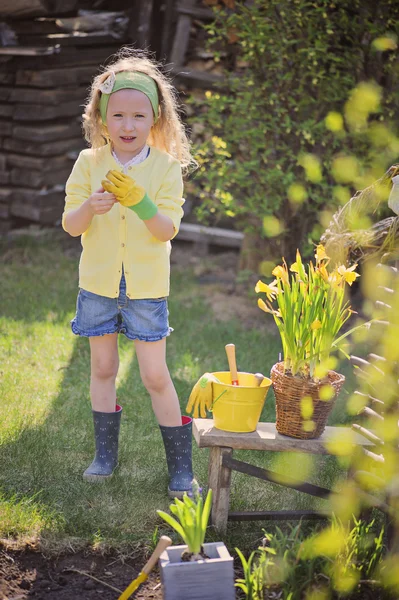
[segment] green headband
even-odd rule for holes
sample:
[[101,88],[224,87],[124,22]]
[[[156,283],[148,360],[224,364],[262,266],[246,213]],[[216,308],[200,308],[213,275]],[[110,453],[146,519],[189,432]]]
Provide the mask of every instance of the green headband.
[[103,123],[106,124],[106,116],[109,99],[111,94],[123,89],[134,89],[142,92],[149,98],[154,112],[154,124],[158,117],[158,109],[159,101],[157,85],[151,77],[141,72],[130,72],[125,71],[116,73],[112,72],[109,76],[99,87],[101,94],[99,106]]

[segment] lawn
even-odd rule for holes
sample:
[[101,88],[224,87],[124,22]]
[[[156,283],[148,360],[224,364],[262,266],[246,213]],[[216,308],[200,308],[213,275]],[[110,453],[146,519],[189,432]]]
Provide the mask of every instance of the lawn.
[[[70,331],[69,321],[73,317],[77,290],[78,244],[59,232],[40,236],[21,236],[1,244],[0,289],[0,538],[37,539],[49,550],[101,544],[117,548],[152,544],[157,530],[168,530],[156,515],[156,509],[168,509],[167,474],[163,447],[148,395],[141,382],[133,345],[121,335],[120,341],[121,364],[118,379],[118,401],[123,407],[120,441],[120,466],[113,478],[101,485],[83,483],[82,473],[93,458],[93,438],[89,391],[89,348],[87,339],[76,338]],[[279,341],[270,318],[259,311],[259,324],[249,328],[236,317],[226,321],[216,319],[208,303],[211,287],[199,285],[192,267],[173,268],[169,321],[175,330],[168,340],[168,364],[184,410],[192,386],[203,372],[227,369],[224,344],[236,343],[239,370],[268,374],[279,353]],[[310,508],[321,505],[322,501],[235,473],[232,482],[232,510]],[[264,453],[251,453],[251,460],[258,465],[297,474],[310,467],[301,455],[269,456]],[[334,457],[317,457],[310,468],[310,479],[322,486],[330,486],[341,471]],[[193,459],[197,480],[206,485],[208,450],[198,450],[194,442]],[[247,531],[261,531],[262,522],[250,527],[245,523],[229,525],[227,542],[238,543],[243,540]],[[345,422],[344,405],[348,393],[345,389],[330,418],[330,424]],[[269,392],[261,420],[274,420],[274,396]],[[255,295],[240,297],[241,304],[256,302]],[[239,300],[226,291],[225,306]],[[249,452],[235,452],[238,459],[249,460]]]

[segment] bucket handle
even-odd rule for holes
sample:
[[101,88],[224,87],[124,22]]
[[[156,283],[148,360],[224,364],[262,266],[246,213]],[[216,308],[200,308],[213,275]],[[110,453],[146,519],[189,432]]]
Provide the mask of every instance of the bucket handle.
[[221,397],[222,396],[227,392],[227,389],[224,389],[213,402],[209,410],[212,412],[214,407],[216,403]]

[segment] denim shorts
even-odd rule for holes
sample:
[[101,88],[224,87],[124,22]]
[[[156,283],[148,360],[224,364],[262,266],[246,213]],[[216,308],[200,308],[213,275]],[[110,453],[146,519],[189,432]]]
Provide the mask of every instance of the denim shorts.
[[76,314],[71,323],[71,327],[74,334],[87,337],[93,337],[116,333],[124,334],[128,339],[150,342],[158,341],[169,335],[173,329],[169,327],[168,319],[169,313],[166,298],[148,299],[128,299],[126,293],[126,283],[124,275],[122,275],[118,298],[110,298],[93,293],[80,288],[77,300]]

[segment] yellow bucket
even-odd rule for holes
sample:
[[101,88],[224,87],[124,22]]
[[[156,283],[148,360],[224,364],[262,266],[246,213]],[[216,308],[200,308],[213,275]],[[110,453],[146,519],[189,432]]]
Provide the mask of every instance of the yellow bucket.
[[230,372],[214,372],[213,374],[221,383],[212,382],[213,392],[213,400],[214,404],[212,409],[214,422],[215,427],[221,430],[233,432],[250,432],[255,431],[260,418],[268,390],[272,382],[266,376],[259,387],[254,374],[238,372],[239,387],[231,385],[231,377]]

